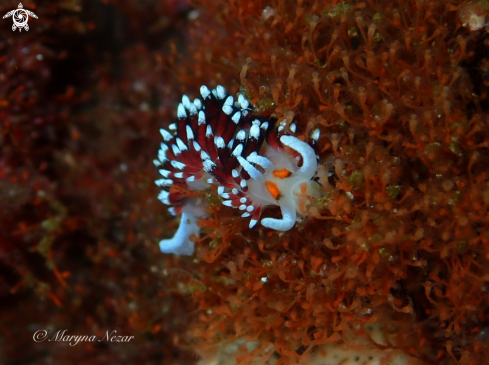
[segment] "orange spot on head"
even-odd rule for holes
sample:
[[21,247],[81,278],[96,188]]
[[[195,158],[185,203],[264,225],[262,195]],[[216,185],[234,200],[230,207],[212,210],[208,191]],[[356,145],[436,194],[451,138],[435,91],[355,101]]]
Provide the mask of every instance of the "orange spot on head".
[[291,171],[290,171],[285,168],[282,169],[273,171],[273,175],[278,178],[283,179],[289,177],[291,175]]
[[266,186],[268,190],[274,199],[278,200],[281,194],[280,195],[280,191],[275,183],[268,181],[266,182]]

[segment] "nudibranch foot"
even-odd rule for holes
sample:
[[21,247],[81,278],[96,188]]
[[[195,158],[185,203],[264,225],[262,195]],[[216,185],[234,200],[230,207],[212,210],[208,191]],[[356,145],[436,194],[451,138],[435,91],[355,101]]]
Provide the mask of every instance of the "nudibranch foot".
[[197,223],[200,218],[205,217],[206,214],[205,209],[200,199],[191,198],[186,201],[182,209],[180,224],[173,238],[161,240],[159,244],[160,249],[163,253],[167,253],[191,256],[194,251],[194,243],[191,239],[192,236],[199,237],[200,229]]
[[181,220],[179,227],[176,232],[173,238],[161,240],[159,244],[160,250],[164,253],[169,253],[189,256],[193,254],[194,250],[194,242],[190,240],[190,236],[194,235],[198,236],[200,229],[197,224],[195,216],[189,215],[185,213],[182,213]]

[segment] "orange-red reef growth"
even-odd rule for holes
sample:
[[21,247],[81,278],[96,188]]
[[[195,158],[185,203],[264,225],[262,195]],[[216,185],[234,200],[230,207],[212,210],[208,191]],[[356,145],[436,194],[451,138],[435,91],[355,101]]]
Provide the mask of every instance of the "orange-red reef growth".
[[257,113],[262,113],[297,129],[296,135],[304,140],[317,128],[322,132],[317,144],[318,164],[317,180],[321,186],[321,197],[313,198],[305,206],[306,218],[287,233],[262,228],[250,230],[246,221],[231,209],[223,206],[214,187],[199,196],[207,201],[207,216],[199,221],[202,236],[196,240],[197,262],[181,261],[181,267],[193,272],[191,282],[183,281],[191,291],[199,314],[189,332],[193,347],[208,358],[235,340],[236,356],[242,363],[274,359],[282,365],[305,361],[324,344],[362,335],[367,325],[382,328],[389,340],[386,347],[399,349],[425,363],[479,364],[488,356],[488,305],[489,215],[487,81],[487,33],[483,26],[489,10],[488,2],[443,1],[194,1],[195,17],[187,61],[167,60],[191,98],[200,84],[225,86],[230,94],[243,93]]

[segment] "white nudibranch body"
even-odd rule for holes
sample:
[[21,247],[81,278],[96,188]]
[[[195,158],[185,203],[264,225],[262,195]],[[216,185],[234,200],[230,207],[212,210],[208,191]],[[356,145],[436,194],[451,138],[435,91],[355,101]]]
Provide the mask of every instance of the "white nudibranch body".
[[[284,121],[276,128],[277,119],[253,114],[248,100],[240,93],[236,101],[221,85],[211,91],[203,85],[200,90],[203,100],[196,99],[192,102],[185,94],[177,110],[178,122],[169,126],[173,133],[160,129],[164,141],[154,162],[163,178],[155,182],[162,190],[158,198],[164,203],[173,206],[169,211],[173,214],[182,214],[180,225],[174,237],[160,241],[161,252],[185,255],[192,255],[194,250],[192,235],[199,236],[198,218],[205,216],[205,208],[202,202],[194,198],[186,198],[179,192],[183,190],[204,190],[215,184],[223,205],[239,209],[243,218],[250,217],[249,228],[256,226],[265,206],[280,206],[282,219],[266,217],[261,220],[262,226],[279,231],[286,231],[292,228],[300,215],[305,212],[305,206],[310,197],[317,197],[317,183],[313,181],[317,168],[317,156],[311,145],[294,136],[285,134]],[[319,137],[319,129],[311,133],[310,143],[315,144]]]

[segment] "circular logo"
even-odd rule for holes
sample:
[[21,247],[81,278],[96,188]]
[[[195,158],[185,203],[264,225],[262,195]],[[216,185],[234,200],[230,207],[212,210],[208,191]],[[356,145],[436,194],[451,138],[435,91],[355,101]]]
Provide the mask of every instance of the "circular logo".
[[9,12],[3,16],[3,19],[7,18],[11,16],[13,20],[13,24],[12,29],[14,31],[19,28],[19,33],[22,29],[29,30],[28,22],[29,16],[37,19],[38,18],[36,14],[29,10],[24,9],[22,4],[19,2],[18,8]]
[[26,10],[22,9],[16,9],[13,14],[13,21],[15,26],[19,28],[22,28],[26,26],[28,21],[28,14]]

